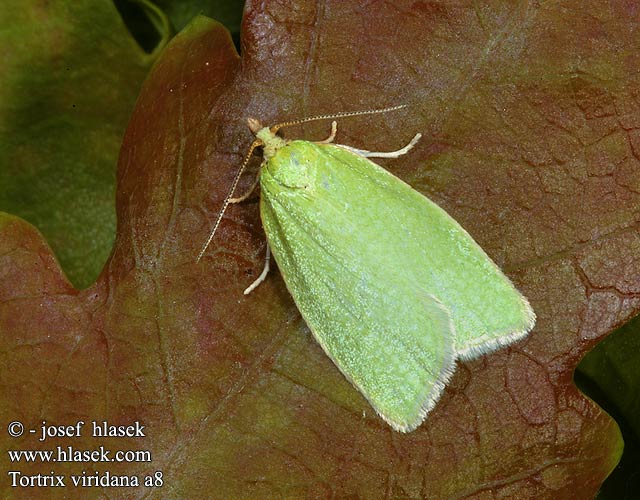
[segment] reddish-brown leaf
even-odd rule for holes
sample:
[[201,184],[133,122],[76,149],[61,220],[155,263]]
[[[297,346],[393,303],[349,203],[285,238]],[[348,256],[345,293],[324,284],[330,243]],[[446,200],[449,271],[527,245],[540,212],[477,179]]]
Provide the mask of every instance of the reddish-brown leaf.
[[[571,374],[580,357],[600,338],[640,309],[638,143],[638,41],[635,31],[640,16],[632,2],[576,2],[574,6],[531,2],[466,3],[440,2],[283,2],[250,2],[245,12],[242,61],[221,26],[200,18],[173,41],[148,78],[124,139],[118,177],[118,234],[112,257],[94,288],[77,294],[64,279],[39,235],[23,222],[4,216],[0,230],[0,325],[2,348],[3,423],[18,419],[36,430],[42,420],[57,424],[106,419],[115,424],[142,421],[148,437],[135,439],[54,438],[39,444],[34,436],[3,437],[3,449],[106,446],[113,449],[150,449],[153,463],[15,465],[15,470],[77,474],[83,470],[140,475],[163,471],[163,488],[66,489],[69,497],[152,498],[502,498],[591,498],[618,459],[621,443],[616,423],[574,388]],[[316,114],[400,104],[411,105],[399,113],[340,121],[338,142],[379,150],[397,147],[418,131],[426,135],[413,153],[384,165],[433,199],[462,223],[526,294],[538,315],[537,327],[525,342],[459,367],[450,387],[424,425],[409,435],[392,432],[342,376],[311,337],[276,271],[248,298],[241,293],[262,267],[264,241],[255,200],[231,207],[203,261],[195,260],[252,137],[244,122],[251,115],[267,123]],[[328,124],[288,130],[288,135],[322,139]],[[49,490],[29,490],[46,498]],[[5,495],[16,493],[5,481]]]

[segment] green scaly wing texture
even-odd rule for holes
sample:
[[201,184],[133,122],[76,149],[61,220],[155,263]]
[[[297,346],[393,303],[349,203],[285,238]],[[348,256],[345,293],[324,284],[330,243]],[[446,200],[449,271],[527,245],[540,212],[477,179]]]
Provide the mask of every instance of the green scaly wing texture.
[[[267,169],[263,169],[262,180],[261,214],[268,240],[288,288],[305,320],[321,346],[342,372],[364,395],[379,414],[397,430],[410,431],[419,425],[438,399],[454,367],[454,333],[449,314],[443,306],[423,289],[415,286],[401,268],[380,265],[380,255],[375,242],[362,237],[368,221],[362,219],[368,202],[366,192],[354,200],[353,210],[344,211],[341,196],[346,185],[335,191],[318,189],[317,196],[296,196],[300,190],[283,186],[271,176]],[[299,153],[304,156],[307,148],[304,143],[298,143]]]
[[[534,316],[527,302],[461,226],[434,203],[374,163],[339,146],[295,141],[278,150],[261,171],[261,212],[266,234],[289,290],[304,318],[321,345],[342,371],[365,395],[382,416],[392,423],[404,419],[419,423],[437,399],[452,367],[450,349],[460,356],[477,355],[515,341],[532,328]],[[454,338],[450,339],[450,320],[453,324]]]
[[455,328],[456,350],[461,358],[473,358],[514,342],[522,338],[534,327],[535,315],[528,302],[465,230],[440,207],[376,164],[341,147],[332,145],[312,145],[329,158],[323,165],[339,164],[341,168],[326,168],[318,175],[334,178],[336,183],[347,188],[339,193],[333,188],[334,195],[349,198],[364,196],[368,203],[360,209],[368,213],[352,214],[352,218],[367,217],[370,221],[368,234],[385,242],[385,255],[380,257],[382,264],[400,269],[413,275],[416,282],[445,305],[451,314]]

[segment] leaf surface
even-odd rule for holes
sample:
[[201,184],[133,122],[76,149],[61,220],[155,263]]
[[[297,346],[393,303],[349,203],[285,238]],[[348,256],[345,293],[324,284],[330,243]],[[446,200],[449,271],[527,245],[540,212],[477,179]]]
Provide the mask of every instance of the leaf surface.
[[[122,425],[139,419],[149,432],[145,439],[67,439],[63,444],[151,449],[153,463],[56,464],[56,472],[68,474],[90,469],[140,475],[163,471],[163,488],[69,490],[70,495],[118,498],[345,498],[591,498],[618,460],[622,443],[617,425],[573,385],[572,374],[579,359],[601,338],[640,310],[638,128],[638,39],[634,35],[639,15],[628,2],[576,4],[574,10],[548,3],[494,2],[488,5],[424,2],[369,3],[352,1],[318,2],[248,2],[243,23],[243,59],[239,59],[223,27],[200,17],[171,43],[146,81],[123,142],[118,173],[118,233],[111,258],[94,287],[79,293],[63,278],[46,244],[34,229],[16,218],[4,216],[0,228],[0,326],[2,346],[3,423],[18,419],[33,427],[45,420],[62,424],[105,419]],[[270,123],[323,113],[388,106],[408,103],[411,107],[395,114],[339,121],[338,142],[372,150],[395,149],[419,131],[426,136],[409,156],[381,163],[455,216],[528,297],[539,319],[528,340],[472,362],[461,363],[447,391],[424,425],[406,436],[393,432],[339,373],[307,331],[276,271],[248,298],[241,293],[263,267],[264,243],[256,200],[230,207],[204,261],[195,261],[252,138],[244,123],[249,115]],[[14,439],[2,435],[3,448],[48,448],[64,440],[37,442],[30,436]],[[287,129],[287,136],[323,139],[328,130],[325,123]],[[252,183],[247,174],[239,193]]]
[[115,169],[123,132],[145,75],[153,59],[135,45],[112,3],[93,0],[80,2],[46,2],[5,0],[0,11],[0,54],[2,58],[2,84],[0,94],[0,210],[19,215],[38,227],[47,238],[72,282],[82,289],[92,284],[109,256],[115,233],[115,213],[114,209]]

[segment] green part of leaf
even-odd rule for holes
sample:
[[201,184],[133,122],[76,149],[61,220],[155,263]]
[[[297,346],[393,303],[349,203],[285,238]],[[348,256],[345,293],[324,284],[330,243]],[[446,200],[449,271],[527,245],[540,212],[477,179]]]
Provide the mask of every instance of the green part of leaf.
[[164,12],[153,2],[149,0],[114,0],[114,4],[131,34],[145,52],[151,53],[165,46],[168,39],[172,36],[173,32],[169,20]]
[[[469,6],[439,2],[285,2],[249,2],[245,12],[242,61],[223,26],[199,17],[167,46],[146,80],[125,134],[118,169],[118,232],[110,261],[94,286],[77,293],[64,278],[44,240],[33,227],[14,217],[0,224],[0,421],[73,423],[107,420],[120,425],[141,421],[149,431],[145,440],[79,438],[77,448],[149,449],[153,463],[109,463],[109,473],[144,476],[155,470],[163,472],[163,488],[66,490],[70,498],[336,498],[539,499],[592,498],[620,457],[622,444],[617,423],[575,388],[571,377],[578,362],[593,345],[640,310],[638,137],[633,130],[640,129],[638,13],[625,3],[594,3],[504,2]],[[263,268],[264,237],[255,201],[230,206],[204,259],[195,263],[253,138],[245,123],[249,116],[268,124],[325,113],[382,107],[408,102],[402,114],[339,120],[337,142],[378,151],[390,150],[420,131],[425,139],[408,156],[381,164],[439,204],[463,226],[530,300],[539,322],[524,342],[474,361],[462,363],[426,423],[407,435],[392,432],[315,343],[275,270],[248,298],[241,292]],[[329,123],[313,123],[285,130],[287,138],[325,139]],[[28,435],[19,440],[2,433],[0,450],[50,448],[59,442],[36,442]],[[78,473],[78,463],[56,463],[57,474]],[[2,498],[17,495],[6,481],[0,484]],[[237,193],[253,184],[252,164]],[[24,473],[42,473],[41,465],[23,465]],[[81,464],[90,475],[105,464]],[[49,490],[32,490],[34,498],[50,496]]]
[[238,36],[245,0],[157,0],[155,3],[167,14],[175,30],[179,31],[185,27],[196,15],[202,15],[214,19],[224,25],[229,31],[233,37]]
[[115,168],[122,136],[142,81],[151,62],[130,37],[113,5],[109,1],[66,2],[4,1],[0,14],[0,44],[3,48],[2,85],[0,89],[0,209],[19,215],[37,226],[47,238],[72,282],[81,289],[94,282],[110,253],[115,233],[115,212],[114,208]]
[[207,16],[223,24],[230,32],[235,44],[239,46],[240,27],[245,0],[160,0],[153,2],[149,0],[113,0],[122,16],[129,30],[144,50],[150,52],[161,43],[167,28],[173,33],[180,31],[199,15]]
[[585,356],[578,366],[576,373],[576,380],[583,391],[591,397],[614,417],[621,427],[625,443],[624,453],[620,463],[603,485],[598,495],[598,500],[633,499],[640,490],[640,407],[640,330],[640,315],[615,331],[601,342]]

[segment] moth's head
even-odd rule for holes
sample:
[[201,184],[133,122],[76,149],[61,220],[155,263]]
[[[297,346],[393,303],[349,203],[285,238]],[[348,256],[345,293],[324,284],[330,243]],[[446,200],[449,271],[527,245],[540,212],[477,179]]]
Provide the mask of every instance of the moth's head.
[[259,132],[259,130],[263,128],[263,126],[260,121],[254,118],[248,118],[247,120],[248,126],[252,133],[255,135]]
[[268,127],[264,127],[258,119],[252,118],[248,118],[247,121],[250,130],[263,145],[265,145],[273,141],[275,133],[271,131]]
[[277,150],[286,145],[287,141],[284,139],[276,135],[276,130],[268,127],[263,127],[261,123],[256,119],[252,118],[248,118],[247,122],[250,129],[256,137],[258,145],[263,145],[263,153],[265,160],[268,160],[274,156]]

